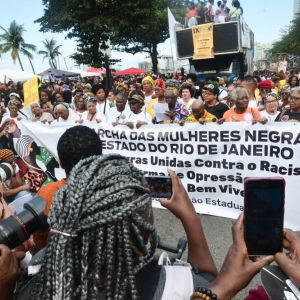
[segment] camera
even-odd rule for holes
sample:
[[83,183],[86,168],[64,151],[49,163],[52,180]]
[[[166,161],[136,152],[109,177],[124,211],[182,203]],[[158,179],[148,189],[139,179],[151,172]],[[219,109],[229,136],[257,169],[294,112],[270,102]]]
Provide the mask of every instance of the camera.
[[14,176],[15,173],[13,168],[11,164],[7,163],[0,163],[0,181],[4,182],[5,181],[9,179]]
[[50,228],[47,222],[47,217],[44,213],[46,203],[43,198],[39,196],[35,196],[27,203],[25,203],[23,209],[19,214],[11,216],[8,218],[0,222],[0,244],[4,244],[12,249],[21,244],[28,239],[34,233],[38,231],[46,231]]

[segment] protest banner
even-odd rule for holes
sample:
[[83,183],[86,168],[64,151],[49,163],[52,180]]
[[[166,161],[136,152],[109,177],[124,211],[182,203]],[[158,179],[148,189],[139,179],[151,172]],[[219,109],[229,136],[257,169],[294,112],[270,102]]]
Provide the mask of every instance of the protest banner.
[[[154,125],[144,126],[137,130],[131,130],[125,126],[112,127],[106,124],[94,124],[93,126],[102,141],[103,153],[118,153],[125,156],[148,176],[166,176],[168,167],[172,168],[181,179],[188,192],[197,212],[223,217],[236,218],[243,210],[243,182],[245,177],[268,177],[281,176],[286,180],[285,226],[299,231],[300,225],[298,219],[300,212],[297,187],[300,181],[300,124],[286,122],[267,125],[241,123],[212,124],[201,125],[197,124],[186,124],[183,128],[176,124],[170,125]],[[58,139],[68,127],[74,126],[74,124],[68,124],[46,125],[21,121],[19,125],[23,134],[29,135],[38,143],[44,146],[57,158],[56,147]],[[153,206],[160,207],[159,201],[154,201]]]
[[209,23],[205,24],[199,25],[192,27],[192,34],[193,38],[194,52],[193,59],[203,59],[212,58],[214,57],[213,46],[214,48],[213,33],[213,23]]
[[27,108],[29,107],[31,103],[38,101],[39,101],[38,86],[38,78],[36,77],[34,77],[24,83],[23,85],[24,95],[24,107]]

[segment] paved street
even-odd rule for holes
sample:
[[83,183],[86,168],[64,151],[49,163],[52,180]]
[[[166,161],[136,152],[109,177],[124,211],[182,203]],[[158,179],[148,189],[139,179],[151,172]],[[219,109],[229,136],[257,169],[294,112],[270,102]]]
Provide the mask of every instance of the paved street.
[[[230,219],[203,215],[202,214],[201,219],[204,228],[211,252],[219,270],[224,259],[228,249],[232,242],[231,231],[231,227],[234,221]],[[185,235],[183,228],[179,220],[170,213],[169,211],[160,209],[154,209],[155,223],[158,233],[163,241],[172,245],[176,245],[179,238]],[[248,287],[245,291],[237,295],[235,298],[239,300],[244,298],[249,288]],[[259,276],[256,276],[255,280],[253,280],[249,287],[253,287],[259,285]],[[185,251],[184,259],[186,259],[187,251]]]

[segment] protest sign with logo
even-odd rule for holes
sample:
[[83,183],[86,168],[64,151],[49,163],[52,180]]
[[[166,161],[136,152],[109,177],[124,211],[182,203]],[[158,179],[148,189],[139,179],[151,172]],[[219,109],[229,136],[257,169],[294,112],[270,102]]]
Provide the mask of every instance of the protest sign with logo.
[[36,77],[34,77],[24,83],[23,85],[24,95],[24,106],[25,108],[29,107],[31,103],[39,101],[38,86],[38,78]]
[[212,58],[214,57],[214,53],[213,48],[214,48],[213,35],[213,23],[208,23],[206,24],[198,25],[192,27],[193,42],[194,48],[194,52],[193,59],[203,59]]

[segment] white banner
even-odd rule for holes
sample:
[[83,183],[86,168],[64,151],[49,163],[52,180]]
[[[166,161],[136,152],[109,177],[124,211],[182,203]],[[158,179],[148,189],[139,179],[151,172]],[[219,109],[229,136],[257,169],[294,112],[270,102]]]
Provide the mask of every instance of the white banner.
[[[145,126],[137,130],[130,130],[127,126],[112,127],[105,125],[94,125],[94,128],[102,141],[103,153],[118,153],[125,156],[147,175],[154,176],[162,176],[167,175],[167,167],[172,168],[182,180],[198,212],[223,217],[236,218],[243,210],[243,181],[245,177],[268,177],[281,176],[285,178],[286,186],[285,225],[295,230],[300,230],[299,218],[300,212],[300,205],[298,205],[298,186],[300,182],[300,124],[294,124],[286,122],[267,125],[254,125],[243,123],[208,124],[204,125],[194,124],[186,124],[183,128],[176,124],[172,125],[159,125]],[[74,124],[45,125],[23,121],[19,125],[23,134],[29,135],[39,144],[45,147],[57,158],[56,149],[57,142],[62,133]],[[155,201],[154,206],[159,207],[159,203]]]
[[240,17],[240,21],[241,39],[241,47],[246,48],[251,48],[251,45],[250,30],[243,17]]

